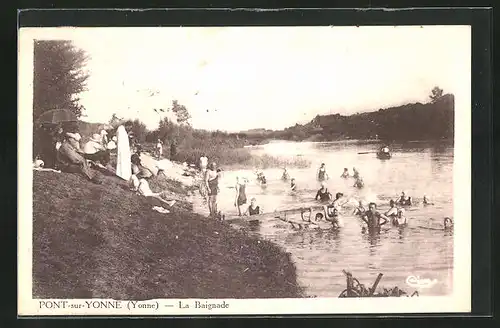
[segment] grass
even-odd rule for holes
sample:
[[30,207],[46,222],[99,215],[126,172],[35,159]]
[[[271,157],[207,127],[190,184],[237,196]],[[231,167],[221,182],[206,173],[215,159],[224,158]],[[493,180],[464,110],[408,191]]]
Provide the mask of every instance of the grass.
[[[305,168],[309,167],[311,163],[306,159],[298,157],[287,159],[278,158],[267,154],[261,155],[252,154],[247,148],[234,148],[227,145],[214,143],[202,148],[190,147],[180,147],[174,160],[181,162],[185,162],[194,164],[198,164],[199,158],[206,154],[210,162],[215,162],[220,166],[228,166],[257,167],[262,169],[273,168],[291,167],[300,168]],[[143,144],[143,149],[153,154],[154,152],[154,145],[150,144]],[[164,156],[170,158],[168,151],[164,150]]]
[[273,243],[251,237],[244,233],[231,228],[227,223],[208,219],[189,211],[189,204],[182,198],[190,192],[177,182],[166,179],[153,184],[151,189],[166,188],[180,199],[170,214],[161,214],[154,211],[148,200],[129,191],[126,184],[117,178],[105,176],[103,185],[94,185],[78,175],[35,171],[33,185],[33,298],[111,298],[125,300],[141,300],[155,298],[269,298],[302,297],[302,289],[297,285],[295,267],[288,254]]

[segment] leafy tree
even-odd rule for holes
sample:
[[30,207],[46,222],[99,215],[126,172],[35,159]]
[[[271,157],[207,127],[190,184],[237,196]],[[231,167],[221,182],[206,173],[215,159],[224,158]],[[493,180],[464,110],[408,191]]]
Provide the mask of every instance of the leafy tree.
[[52,109],[61,108],[72,110],[79,118],[85,109],[79,103],[79,94],[86,90],[86,82],[89,76],[84,70],[88,57],[84,51],[75,47],[71,41],[50,40],[46,41],[36,40],[34,44],[34,84],[33,113],[36,118],[45,111]]
[[431,100],[432,103],[434,103],[443,96],[443,89],[440,88],[436,86],[431,91],[431,95],[429,96]]
[[172,109],[171,109],[176,115],[177,121],[180,125],[187,124],[185,125],[190,125],[189,119],[190,120],[191,119],[191,115],[187,109],[184,105],[179,104],[177,100],[173,100],[172,105]]

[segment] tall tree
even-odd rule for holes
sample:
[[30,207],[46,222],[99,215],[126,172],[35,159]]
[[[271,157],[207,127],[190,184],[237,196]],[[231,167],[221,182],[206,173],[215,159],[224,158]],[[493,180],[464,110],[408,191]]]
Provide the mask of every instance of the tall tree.
[[431,95],[429,96],[431,100],[432,103],[434,103],[443,96],[443,89],[440,88],[436,86],[431,91]]
[[72,110],[79,118],[84,109],[79,103],[79,94],[86,90],[86,84],[89,74],[84,70],[88,57],[84,51],[75,47],[71,41],[62,40],[47,40],[43,41],[37,40],[34,43],[34,83],[33,114],[36,117],[47,110],[61,108]]
[[191,119],[191,115],[187,109],[184,105],[179,104],[177,100],[173,100],[172,105],[172,109],[171,109],[175,114],[177,119],[177,123],[182,124],[180,125],[185,124],[189,125],[190,124],[189,120]]

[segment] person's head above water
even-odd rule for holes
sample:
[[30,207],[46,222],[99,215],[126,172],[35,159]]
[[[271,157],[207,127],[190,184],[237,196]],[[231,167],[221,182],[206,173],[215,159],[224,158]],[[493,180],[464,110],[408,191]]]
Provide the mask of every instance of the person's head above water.
[[321,168],[325,167],[325,163],[321,163],[321,166],[319,167],[323,167]]
[[396,203],[395,202],[395,201],[391,199],[390,202],[390,206],[393,207],[394,207]]
[[403,196],[405,196],[405,192],[403,190],[401,193],[401,196],[405,197]]
[[339,198],[343,197],[343,193],[339,192],[337,194],[336,192],[336,197],[335,195],[336,199],[341,199]]
[[376,210],[376,204],[373,202],[372,201],[369,205],[369,210],[372,211]]
[[401,209],[398,210],[398,217],[403,217],[405,212],[405,210],[401,208]]
[[251,199],[251,205],[255,205],[256,203],[256,198],[254,197],[252,198]]
[[348,172],[348,168],[344,168],[344,172]]

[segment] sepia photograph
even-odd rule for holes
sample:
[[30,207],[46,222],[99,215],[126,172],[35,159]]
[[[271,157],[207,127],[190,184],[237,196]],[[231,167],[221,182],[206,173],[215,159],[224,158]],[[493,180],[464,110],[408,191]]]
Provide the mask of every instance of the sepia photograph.
[[471,214],[470,181],[471,43],[470,26],[444,26],[358,26],[216,27],[94,27],[23,28],[19,29],[19,202],[19,312],[30,315],[135,314],[182,315],[205,314],[365,313],[420,312],[470,312],[470,266]]

